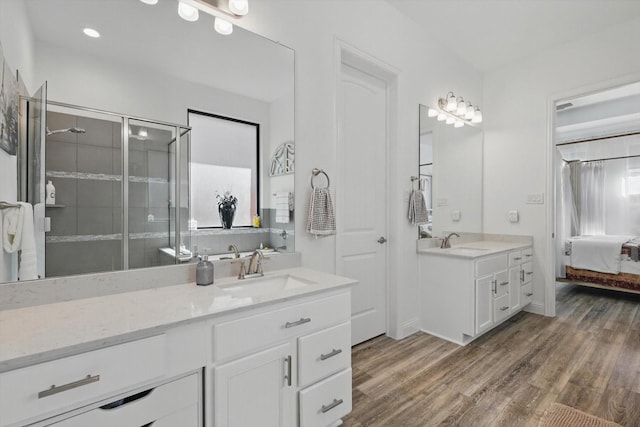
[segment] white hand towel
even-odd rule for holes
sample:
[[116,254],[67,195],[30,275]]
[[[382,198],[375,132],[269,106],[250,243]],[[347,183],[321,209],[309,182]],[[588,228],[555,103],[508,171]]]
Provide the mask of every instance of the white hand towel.
[[20,260],[18,275],[20,280],[32,280],[38,278],[37,265],[37,254],[35,240],[34,228],[33,209],[31,204],[27,203],[19,202],[23,220],[22,223],[22,232]]
[[19,250],[21,251],[18,275],[18,280],[29,280],[38,278],[37,269],[37,256],[36,252],[32,206],[27,203],[19,202],[19,207],[5,209],[3,217],[2,237],[4,250],[8,253],[14,253]]
[[312,233],[316,237],[336,234],[335,215],[330,193],[329,188],[314,188],[311,193],[306,232]]
[[276,212],[276,216],[275,223],[290,223],[290,201],[289,203],[290,196],[290,192],[276,192],[276,203],[275,208]]

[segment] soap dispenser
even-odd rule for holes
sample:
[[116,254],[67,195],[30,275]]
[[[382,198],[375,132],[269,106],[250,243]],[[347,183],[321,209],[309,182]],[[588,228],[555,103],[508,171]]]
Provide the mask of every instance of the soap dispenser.
[[196,266],[196,284],[201,286],[205,286],[213,284],[214,278],[214,268],[212,263],[208,259],[208,255],[203,255],[203,256]]
[[46,191],[46,195],[45,202],[46,205],[54,205],[55,203],[55,198],[56,194],[55,186],[53,185],[51,180],[48,180],[48,182],[45,187]]

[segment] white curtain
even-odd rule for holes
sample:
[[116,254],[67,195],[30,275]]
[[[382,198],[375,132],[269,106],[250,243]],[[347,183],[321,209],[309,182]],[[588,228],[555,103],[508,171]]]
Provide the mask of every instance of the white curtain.
[[579,206],[580,224],[580,235],[605,235],[605,185],[604,161],[595,161],[593,162],[586,162],[581,164],[580,179],[580,202]]
[[565,277],[565,245],[570,237],[578,234],[579,226],[579,217],[578,213],[576,192],[574,192],[574,188],[579,188],[579,184],[580,162],[567,163],[562,160],[558,153],[557,163],[561,164],[558,184],[556,189],[557,199],[556,244],[556,277]]

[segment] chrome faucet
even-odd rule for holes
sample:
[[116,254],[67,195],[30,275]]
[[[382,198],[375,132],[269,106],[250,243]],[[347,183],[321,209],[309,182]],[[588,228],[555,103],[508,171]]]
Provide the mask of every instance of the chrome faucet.
[[240,255],[236,245],[232,244],[230,246],[229,244],[228,250],[233,251],[235,259],[240,258]]
[[440,248],[449,248],[451,247],[450,242],[450,238],[453,236],[460,237],[460,235],[454,232],[451,233],[445,237],[442,242]]
[[264,254],[260,249],[256,249],[252,254],[249,263],[245,277],[248,276],[254,277],[257,276],[263,276],[264,274],[262,268],[262,262],[264,258]]

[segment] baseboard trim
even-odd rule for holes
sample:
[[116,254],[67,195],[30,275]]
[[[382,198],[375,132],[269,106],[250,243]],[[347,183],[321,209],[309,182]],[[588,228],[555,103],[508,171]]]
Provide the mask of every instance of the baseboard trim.
[[531,304],[527,305],[524,309],[524,311],[535,314],[543,315],[547,315],[545,313],[545,308],[544,304],[533,302]]
[[398,340],[403,339],[419,331],[420,330],[419,326],[420,320],[416,317],[405,322],[399,325],[397,330],[397,334],[387,334],[392,338]]

